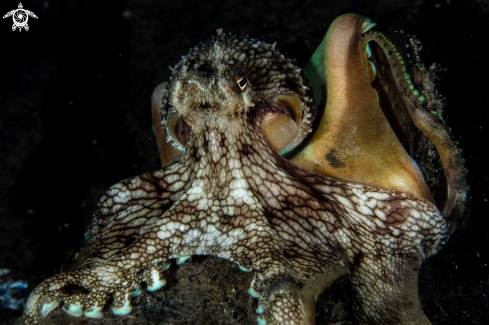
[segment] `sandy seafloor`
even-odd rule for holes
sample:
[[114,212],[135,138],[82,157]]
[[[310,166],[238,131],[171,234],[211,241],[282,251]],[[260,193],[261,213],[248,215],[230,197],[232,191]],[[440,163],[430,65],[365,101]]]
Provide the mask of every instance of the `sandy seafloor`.
[[[193,46],[214,34],[217,28],[223,28],[225,32],[242,33],[282,46],[298,41],[321,38],[334,18],[344,13],[355,12],[368,16],[379,25],[380,30],[401,29],[416,36],[425,45],[421,55],[427,66],[436,61],[441,68],[439,86],[447,101],[446,119],[462,149],[469,173],[470,191],[467,216],[440,253],[426,261],[421,268],[419,288],[424,311],[433,324],[488,324],[489,314],[488,262],[489,232],[488,199],[489,172],[485,169],[489,138],[489,63],[485,49],[489,36],[489,6],[487,1],[255,1],[87,1],[65,0],[61,1],[24,1],[24,8],[33,11],[39,18],[29,18],[29,32],[11,32],[11,18],[0,20],[0,268],[11,268],[13,277],[27,281],[30,289],[68,263],[79,248],[96,202],[108,187],[122,179],[158,168],[159,159],[151,125],[149,97],[155,85],[169,78],[171,67]],[[131,316],[113,317],[108,310],[104,319],[97,321],[78,320],[57,311],[52,314],[54,324],[254,324],[256,301],[246,294],[251,278],[232,264],[215,258],[197,257],[179,267],[173,266],[167,273],[168,286],[156,293],[145,293],[132,301],[135,307]],[[349,286],[344,280],[324,294],[318,304],[317,324],[348,324],[351,319],[343,294]],[[0,309],[0,325],[13,324],[21,312]],[[17,1],[1,1],[0,15],[18,7]]]

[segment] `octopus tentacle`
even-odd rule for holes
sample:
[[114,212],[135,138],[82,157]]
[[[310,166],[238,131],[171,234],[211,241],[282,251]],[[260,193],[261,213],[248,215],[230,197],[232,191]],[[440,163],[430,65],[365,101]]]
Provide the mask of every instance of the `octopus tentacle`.
[[[358,182],[363,186],[355,191],[376,193],[376,203],[366,204],[358,216],[350,207],[357,205],[356,201],[350,202],[351,190],[346,188],[340,206],[347,210],[339,220],[349,225],[347,235],[353,246],[344,252],[350,259],[351,280],[357,299],[354,310],[358,319],[363,322],[394,323],[429,323],[420,306],[417,291],[417,273],[422,260],[437,252],[442,242],[454,228],[453,220],[460,216],[466,196],[465,173],[460,155],[442,121],[428,111],[425,99],[414,87],[397,50],[381,33],[370,31],[373,26],[369,19],[351,14],[336,18],[323,41],[305,69],[311,81],[318,111],[324,106],[322,121],[309,143],[291,161],[310,170],[335,179]],[[378,95],[371,83],[376,77],[376,67],[369,59],[371,54],[368,44],[371,40],[378,43],[386,55],[398,90],[414,124],[432,140],[441,156],[448,184],[446,198],[437,202],[441,207],[441,215],[434,205],[435,201],[429,192],[421,172],[415,162],[407,153],[389,124],[380,106]],[[389,211],[375,213],[373,218],[369,218],[370,210],[379,211],[379,202],[383,206],[390,206]],[[334,197],[325,192],[325,201],[334,202]],[[399,191],[399,195],[384,192],[380,189]],[[331,191],[339,194],[340,185],[336,184]],[[385,202],[378,198],[392,197]],[[327,182],[323,182],[318,189],[324,188]],[[362,202],[368,202],[368,196]]]
[[[154,291],[166,284],[161,272],[168,268],[168,259],[177,257],[181,255],[179,251],[168,247],[156,247],[158,233],[150,230],[164,231],[156,224],[161,223],[168,225],[166,231],[173,232],[174,238],[178,237],[178,229],[170,228],[170,209],[179,197],[179,191],[184,189],[189,180],[189,166],[178,163],[164,169],[125,180],[111,187],[101,199],[93,218],[92,226],[86,234],[88,245],[78,256],[74,264],[67,270],[50,278],[37,287],[30,296],[25,309],[26,324],[37,324],[40,315],[44,316],[61,303],[65,303],[63,309],[73,316],[102,317],[101,311],[110,295],[113,299],[112,311],[119,316],[131,312],[130,295],[140,292],[140,284],[143,280],[147,285],[147,290]],[[181,254],[192,254],[192,252],[186,251]]]
[[[270,185],[270,190],[280,195],[275,195],[276,203],[269,201],[267,219],[271,228],[266,234],[274,233],[280,244],[282,254],[263,253],[274,257],[272,265],[264,272],[263,268],[266,263],[259,260],[252,260],[252,269],[264,274],[261,286],[253,287],[253,292],[261,293],[260,305],[264,311],[260,318],[271,322],[312,323],[310,316],[316,296],[336,279],[349,273],[360,304],[356,304],[359,318],[366,322],[384,319],[394,323],[401,323],[405,320],[413,320],[423,323],[426,319],[420,307],[417,295],[417,276],[420,263],[427,255],[432,255],[445,237],[446,223],[433,204],[405,193],[394,192],[335,180],[316,174],[294,165],[276,156],[276,175],[280,176],[281,182]],[[265,198],[269,197],[266,186],[258,193]],[[424,236],[415,236],[422,229]],[[384,298],[371,298],[380,296]]]
[[[324,195],[324,202],[330,202],[335,209],[319,220],[329,229],[328,238],[329,245],[341,251],[347,260],[352,286],[356,294],[353,306],[357,319],[362,323],[374,323],[397,324],[409,322],[424,324],[430,324],[420,306],[417,290],[417,280],[419,268],[422,260],[436,252],[441,244],[446,239],[448,230],[447,222],[432,203],[412,196],[406,193],[384,190],[372,187],[365,187],[354,183],[333,181],[329,177],[320,182],[312,182],[311,187]],[[298,173],[304,174],[307,172],[297,169]],[[310,180],[312,176],[304,177]]]
[[441,116],[438,116],[436,112],[430,112],[425,97],[416,90],[407,71],[404,63],[400,55],[394,45],[382,34],[378,32],[368,32],[363,37],[363,45],[367,46],[368,42],[374,41],[378,44],[384,53],[391,68],[392,73],[398,89],[402,94],[402,98],[406,106],[408,112],[417,128],[427,135],[434,144],[440,156],[447,184],[445,196],[438,203],[443,214],[452,224],[452,232],[455,224],[455,220],[459,218],[463,210],[468,190],[466,182],[467,173],[464,167],[463,162],[459,149],[451,137],[447,129]]
[[352,271],[351,279],[356,295],[352,305],[353,311],[361,322],[367,324],[431,324],[422,309],[418,296],[417,284],[418,280],[418,273],[422,259],[422,254],[408,253],[395,256],[363,256],[361,263]]
[[271,319],[270,324],[285,324],[289,325],[294,324],[302,324],[311,325],[315,323],[315,301],[316,297],[307,289],[311,289],[307,286],[305,288],[295,281],[290,280],[288,281],[281,280],[275,284],[268,297],[268,307],[272,316]]

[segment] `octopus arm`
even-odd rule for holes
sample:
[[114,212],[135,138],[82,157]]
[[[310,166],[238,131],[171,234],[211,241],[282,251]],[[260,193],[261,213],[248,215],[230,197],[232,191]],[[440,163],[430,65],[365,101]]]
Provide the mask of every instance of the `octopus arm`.
[[[178,246],[172,246],[171,239],[175,240],[184,228],[180,223],[171,221],[172,212],[170,208],[184,192],[187,182],[181,180],[186,177],[183,166],[177,163],[162,170],[148,173],[122,181],[111,187],[101,199],[94,214],[92,225],[86,234],[87,245],[77,256],[76,261],[67,270],[44,281],[34,289],[29,298],[24,311],[24,324],[37,324],[41,316],[45,316],[64,301],[63,309],[73,316],[83,316],[93,318],[102,317],[102,311],[109,297],[113,298],[112,310],[114,314],[128,314],[131,310],[130,297],[141,293],[141,283],[145,282],[147,291],[153,291],[162,287],[166,282],[161,273],[171,265],[168,259],[182,256]],[[195,252],[190,248],[186,256]]]
[[[327,178],[315,182],[314,188],[324,193],[324,201],[336,207],[333,226],[329,223],[329,240],[347,256],[352,286],[355,293],[353,308],[359,323],[399,324],[404,323],[429,324],[419,301],[417,287],[418,271],[423,260],[438,251],[455,226],[455,221],[461,214],[467,191],[463,161],[443,122],[437,115],[430,113],[430,103],[414,88],[400,55],[392,43],[380,33],[371,31],[375,25],[367,18],[352,13],[339,17],[333,22],[321,44],[305,67],[316,101],[316,110],[322,112],[322,118],[310,141],[290,161]],[[388,96],[394,96],[397,91],[404,103],[405,114],[434,144],[440,156],[446,176],[446,191],[441,197],[433,198],[417,164],[409,155],[384,114],[379,102],[379,96],[372,83],[379,77],[378,68],[371,59],[370,41],[380,46],[385,56],[386,65],[394,77],[394,86]]]

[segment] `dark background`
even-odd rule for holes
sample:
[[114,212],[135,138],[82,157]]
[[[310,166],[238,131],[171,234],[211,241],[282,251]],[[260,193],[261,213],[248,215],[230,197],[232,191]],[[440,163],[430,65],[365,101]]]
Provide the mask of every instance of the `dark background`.
[[[159,158],[151,127],[150,94],[157,84],[168,79],[171,67],[192,47],[214,34],[217,28],[223,28],[225,32],[242,33],[288,48],[307,40],[321,39],[333,19],[343,13],[354,12],[362,14],[377,22],[380,30],[401,29],[416,36],[423,44],[422,58],[428,67],[433,62],[439,63],[439,90],[447,98],[446,120],[461,148],[469,171],[469,214],[441,252],[424,263],[421,271],[420,294],[424,309],[433,324],[489,324],[488,279],[489,246],[488,197],[489,174],[486,161],[489,137],[489,67],[487,45],[489,38],[489,4],[485,1],[306,1],[257,1],[87,1],[65,0],[61,1],[23,1],[24,8],[33,11],[39,18],[29,18],[30,31],[11,32],[12,18],[0,20],[0,268],[10,268],[15,275],[28,281],[30,290],[43,279],[54,274],[79,248],[96,202],[108,187],[122,179],[158,168]],[[7,0],[0,3],[0,16],[17,7],[19,0]],[[0,325],[21,314],[0,309]],[[202,319],[201,324],[213,324],[212,320]]]

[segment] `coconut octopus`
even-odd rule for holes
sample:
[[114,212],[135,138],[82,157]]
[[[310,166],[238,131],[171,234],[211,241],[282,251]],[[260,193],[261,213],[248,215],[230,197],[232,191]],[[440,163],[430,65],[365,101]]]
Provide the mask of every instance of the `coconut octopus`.
[[[245,36],[226,34],[219,29],[217,35],[191,49],[174,68],[170,82],[158,86],[153,93],[153,111],[156,135],[164,168],[122,181],[109,189],[99,202],[86,237],[87,244],[69,269],[44,281],[31,292],[24,313],[24,324],[34,324],[62,303],[65,311],[73,316],[102,317],[107,300],[113,298],[112,311],[116,316],[131,313],[131,296],[160,289],[165,283],[164,272],[175,258],[178,265],[193,255],[212,255],[238,263],[241,270],[253,273],[254,279],[248,292],[259,300],[257,324],[315,324],[315,298],[339,277],[348,276],[353,289],[352,308],[357,322],[363,324],[431,324],[421,308],[417,287],[418,271],[423,260],[437,252],[452,233],[463,210],[467,194],[466,171],[458,149],[436,108],[436,99],[429,85],[428,71],[419,65],[408,69],[402,55],[388,38],[375,30],[370,19],[349,13],[336,19],[303,71],[295,61],[270,44]],[[442,170],[436,196],[432,195],[420,168],[413,158],[416,142],[410,134],[421,139],[439,158]]]

